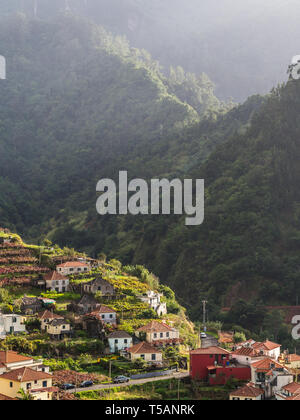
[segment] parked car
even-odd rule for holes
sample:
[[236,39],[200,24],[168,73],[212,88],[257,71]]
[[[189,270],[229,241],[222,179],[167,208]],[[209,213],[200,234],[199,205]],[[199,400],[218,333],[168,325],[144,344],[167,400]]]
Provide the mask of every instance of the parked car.
[[206,339],[207,338],[207,334],[205,332],[201,332],[200,335],[201,338]]
[[81,388],[86,388],[94,385],[93,381],[89,380],[82,382],[80,385]]
[[126,383],[130,381],[130,378],[120,375],[122,376],[118,376],[114,378],[113,382],[116,383]]
[[65,384],[64,384],[60,387],[64,390],[68,390],[75,389],[75,385],[67,383]]

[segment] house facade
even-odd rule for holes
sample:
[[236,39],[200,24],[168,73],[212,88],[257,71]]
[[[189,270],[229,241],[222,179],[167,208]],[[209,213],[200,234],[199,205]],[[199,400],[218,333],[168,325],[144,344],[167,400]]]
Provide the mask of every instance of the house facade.
[[53,387],[52,382],[52,376],[48,373],[34,370],[27,367],[22,368],[18,369],[5,373],[0,376],[0,393],[5,396],[12,398],[21,398],[20,391],[22,390],[26,393],[30,393],[35,400],[53,400],[53,392],[58,392],[57,388]]
[[156,312],[158,316],[162,316],[166,314],[167,314],[167,306],[165,302],[161,302],[161,298],[163,295],[151,290],[144,294],[145,295],[140,295],[139,298],[142,302],[147,304]]
[[46,310],[37,315],[39,320],[40,320],[41,324],[41,329],[42,331],[46,331],[47,329],[47,324],[49,324],[52,320],[57,319],[63,320],[65,319],[61,316],[54,313],[53,311]]
[[112,296],[115,294],[115,290],[113,286],[107,281],[101,278],[98,278],[94,280],[85,284],[84,285],[83,287],[84,293],[88,293],[93,294],[100,293],[104,296]]
[[45,284],[46,289],[50,291],[54,291],[59,293],[63,293],[68,291],[69,289],[69,279],[61,274],[55,271],[49,273],[44,276]]
[[230,352],[219,347],[201,348],[190,352],[190,375],[192,379],[197,380],[206,381],[211,385],[223,385],[231,378],[233,378],[244,381],[249,381],[251,377],[251,371],[249,366],[239,364],[232,361]]
[[99,320],[101,320],[102,323],[107,324],[116,325],[117,323],[117,312],[111,308],[107,306],[103,305],[100,305],[99,309],[98,309],[91,314],[97,316]]
[[134,361],[138,359],[142,359],[143,360],[149,364],[161,364],[163,361],[163,357],[162,352],[161,352],[157,349],[149,344],[145,342],[141,342],[129,348],[128,351],[129,357],[131,361]]
[[229,398],[231,400],[245,401],[250,400],[263,400],[264,398],[264,392],[263,390],[259,388],[254,386],[254,384],[250,383],[249,383],[245,385],[245,386],[231,392]]
[[275,394],[276,399],[281,401],[284,400],[292,400],[300,398],[300,384],[293,382],[289,384],[284,386],[281,390],[277,391],[276,396]]
[[67,337],[68,337],[72,334],[72,330],[70,324],[64,319],[53,319],[46,324],[46,331],[52,339],[57,340],[62,340]]
[[60,274],[64,276],[73,275],[82,273],[87,272],[91,269],[89,264],[77,261],[71,261],[73,262],[68,262],[61,264],[56,267],[56,271]]
[[24,317],[20,315],[10,314],[4,314],[4,315],[0,313],[0,339],[4,339],[8,334],[17,334],[24,333],[26,332],[26,328],[24,322]]
[[22,313],[27,314],[33,314],[37,313],[41,311],[43,307],[43,302],[41,299],[34,297],[30,297],[24,296],[22,299],[21,305],[21,309]]
[[115,331],[108,336],[108,341],[110,352],[111,353],[117,353],[121,351],[124,351],[129,348],[132,347],[133,341],[132,337],[127,333],[123,331]]
[[262,359],[262,360],[252,363],[251,368],[251,381],[254,385],[263,388],[267,399],[274,397],[276,393],[280,392],[283,387],[293,382],[293,375],[282,365],[277,362],[273,359],[267,358]]
[[180,342],[180,335],[178,330],[170,326],[165,323],[156,321],[151,321],[150,323],[144,326],[139,328],[136,332],[136,336],[141,339],[144,338],[146,342],[156,345],[179,344]]

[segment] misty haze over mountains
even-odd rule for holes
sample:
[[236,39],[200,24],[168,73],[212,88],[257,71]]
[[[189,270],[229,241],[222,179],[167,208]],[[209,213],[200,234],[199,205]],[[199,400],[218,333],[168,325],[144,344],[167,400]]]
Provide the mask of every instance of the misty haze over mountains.
[[32,16],[35,10],[38,17],[48,18],[59,12],[79,13],[92,19],[119,35],[126,35],[133,46],[146,49],[165,67],[165,71],[171,66],[182,66],[186,70],[198,74],[205,72],[216,85],[216,93],[222,100],[232,97],[236,101],[241,101],[251,94],[266,93],[275,85],[286,80],[286,70],[292,56],[299,53],[300,25],[300,4],[298,0],[187,0],[44,0],[2,0],[0,7],[2,14],[18,10],[23,11]]

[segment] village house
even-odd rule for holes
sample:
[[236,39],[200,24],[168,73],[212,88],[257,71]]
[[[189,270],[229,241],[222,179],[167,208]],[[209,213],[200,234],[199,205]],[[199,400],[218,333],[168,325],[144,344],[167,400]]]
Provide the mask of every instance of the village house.
[[22,299],[21,305],[21,309],[22,313],[30,315],[30,314],[34,314],[39,312],[42,310],[43,306],[43,301],[40,299],[36,297],[30,297],[24,296]]
[[58,340],[62,340],[67,337],[70,337],[72,333],[72,330],[69,322],[62,318],[63,319],[53,319],[46,324],[46,331],[49,335],[51,339]]
[[29,367],[36,370],[42,370],[42,361],[40,360],[34,360],[33,358],[21,355],[13,351],[7,350],[2,350],[4,351],[0,351],[0,375],[6,372],[24,367]]
[[84,284],[83,287],[84,292],[87,293],[94,294],[99,293],[103,295],[104,296],[112,296],[115,294],[115,290],[113,286],[107,281],[99,277],[99,278],[95,279],[92,281]]
[[229,398],[231,400],[263,400],[264,398],[264,391],[260,388],[256,387],[251,383],[246,384],[246,385],[231,392]]
[[281,360],[286,367],[290,369],[300,369],[300,356],[296,354],[284,354]]
[[61,316],[54,313],[53,311],[46,310],[38,314],[37,318],[40,320],[41,324],[41,329],[42,331],[46,331],[47,327],[47,324],[51,322],[51,321],[55,319],[59,319],[63,320],[65,319]]
[[257,386],[263,388],[265,392],[265,398],[269,399],[275,396],[275,394],[279,391],[285,386],[293,382],[293,375],[285,367],[274,360],[270,358],[265,358],[261,360],[251,364],[251,382]]
[[145,339],[147,342],[157,346],[162,345],[175,345],[180,343],[179,332],[178,330],[170,326],[165,323],[156,321],[151,321],[150,323],[144,326],[139,328],[136,332],[136,336],[141,339]]
[[300,384],[293,382],[289,384],[282,387],[282,389],[277,392],[275,396],[276,396],[276,400],[289,400],[300,399]]
[[242,381],[249,381],[251,377],[251,371],[249,366],[239,364],[233,361],[232,360],[230,352],[219,347],[212,346],[212,347],[196,349],[190,352],[190,377],[195,380],[208,381],[210,385],[224,385],[231,377]]
[[58,388],[52,387],[52,377],[49,373],[37,371],[27,367],[23,367],[18,369],[10,371],[5,373],[0,376],[0,393],[5,396],[13,398],[21,398],[20,391],[22,388],[26,393],[30,393],[35,400],[53,400],[53,392],[58,392]]
[[162,316],[166,314],[167,314],[167,307],[166,303],[161,302],[161,298],[163,295],[151,290],[142,295],[138,296],[138,297],[142,302],[147,304],[156,312],[158,316]]
[[79,314],[85,314],[90,313],[96,311],[101,308],[101,304],[95,299],[95,297],[89,294],[84,294],[81,298],[77,303],[72,303],[68,306],[68,310],[72,311]]
[[121,351],[123,351],[131,347],[132,347],[133,341],[132,337],[126,332],[122,331],[116,331],[108,335],[108,341],[109,345],[110,353],[117,353]]
[[239,364],[250,366],[253,362],[263,359],[266,356],[261,355],[259,351],[255,350],[251,347],[240,347],[239,349],[235,350],[232,351],[232,359],[236,361]]
[[5,339],[5,338],[7,334],[17,334],[24,333],[26,332],[26,328],[24,322],[24,317],[20,315],[10,314],[1,314],[0,312],[0,339]]
[[89,264],[77,261],[71,261],[73,262],[68,262],[61,264],[56,267],[56,271],[60,274],[64,276],[73,275],[82,273],[90,271],[90,266]]
[[261,354],[273,359],[278,360],[280,356],[281,352],[281,345],[275,343],[268,340],[264,341],[266,342],[257,342],[252,345],[252,348],[257,351]]
[[59,293],[63,293],[68,291],[69,287],[69,279],[61,274],[55,271],[52,271],[44,276],[46,290],[54,291]]
[[162,364],[163,358],[162,352],[156,349],[156,348],[145,342],[141,342],[129,348],[127,352],[131,361],[133,362],[138,359],[141,359],[150,364],[158,365]]
[[92,315],[97,316],[99,320],[101,320],[102,323],[111,325],[116,326],[117,324],[117,313],[116,311],[109,307],[104,305],[100,305],[99,309],[91,313]]

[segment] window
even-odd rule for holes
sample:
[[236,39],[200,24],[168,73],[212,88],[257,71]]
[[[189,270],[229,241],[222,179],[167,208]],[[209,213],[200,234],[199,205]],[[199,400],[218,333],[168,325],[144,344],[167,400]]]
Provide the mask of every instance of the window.
[[126,339],[124,339],[124,344],[127,344],[128,342],[128,340]]
[[14,316],[12,322],[15,323],[17,322],[17,318],[15,317]]
[[112,313],[111,315],[110,313],[109,318],[112,319],[113,317]]
[[153,362],[154,361],[156,360],[156,354],[152,354],[151,358]]
[[140,358],[141,356],[141,359],[145,360],[145,355],[143,354],[141,354]]
[[154,338],[157,338],[157,333],[154,333]]
[[101,318],[104,319],[105,319],[105,315],[101,315]]
[[75,270],[72,268],[71,267],[69,271],[72,272]]
[[13,388],[13,382],[10,382],[10,388]]
[[43,385],[42,385],[44,388],[47,387],[47,381],[43,381]]
[[168,331],[166,334],[167,339],[168,338],[169,338],[170,335]]
[[115,339],[115,344],[118,344],[118,339]]
[[160,333],[160,338],[163,338],[163,333]]
[[31,389],[31,383],[27,383],[26,385],[26,389],[29,390]]

